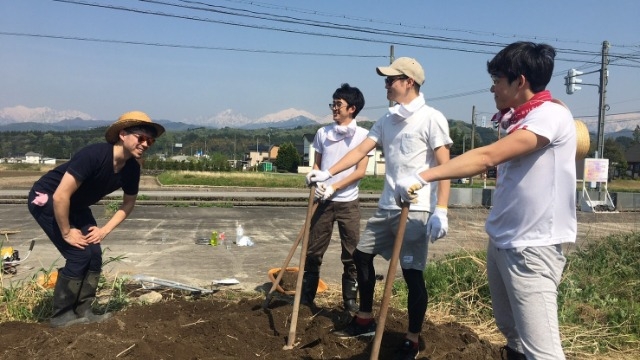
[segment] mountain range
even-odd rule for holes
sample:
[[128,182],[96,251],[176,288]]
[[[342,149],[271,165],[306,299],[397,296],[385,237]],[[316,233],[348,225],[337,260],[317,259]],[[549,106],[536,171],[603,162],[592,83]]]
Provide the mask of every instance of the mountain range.
[[[19,105],[19,106],[0,109],[0,131],[28,131],[32,130],[47,131],[60,131],[83,130],[110,125],[114,121],[96,119],[85,113],[74,110],[56,110],[46,107],[30,108]],[[230,109],[224,111],[214,116],[198,118],[187,123],[163,119],[153,120],[165,126],[169,131],[178,131],[190,129],[195,127],[218,128],[229,127],[243,129],[280,128],[294,128],[300,126],[319,125],[328,123],[332,121],[331,116],[318,117],[305,111],[291,108],[275,113],[266,115],[257,119],[251,119]]]
[[[216,128],[222,128],[227,127],[251,130],[267,128],[276,128],[283,129],[326,124],[332,121],[331,115],[319,117],[303,110],[290,108],[255,119],[251,119],[230,109],[225,110],[211,117],[202,117],[186,122],[158,119],[154,120],[163,125],[168,131],[183,131],[197,127]],[[29,108],[21,105],[13,107],[7,107],[0,109],[0,131],[62,131],[83,130],[110,125],[114,120],[95,119],[91,115],[75,110],[57,110],[46,107]],[[640,122],[640,113],[629,113],[625,114],[607,116],[607,123],[605,123],[605,136],[615,138],[620,136],[633,137],[633,131]],[[597,121],[586,121],[590,133],[597,133]],[[370,119],[363,117],[357,117],[362,121],[371,121]]]

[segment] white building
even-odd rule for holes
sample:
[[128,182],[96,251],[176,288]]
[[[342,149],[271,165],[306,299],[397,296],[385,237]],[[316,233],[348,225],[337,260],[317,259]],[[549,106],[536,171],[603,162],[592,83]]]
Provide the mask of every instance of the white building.
[[[303,161],[302,165],[298,167],[298,173],[306,174],[312,170],[315,163],[316,152],[312,145],[315,135],[316,134],[305,134],[303,137]],[[385,160],[381,149],[376,148],[373,156],[369,158],[367,166],[366,175],[385,175]]]
[[25,155],[25,162],[31,164],[39,164],[42,156],[41,155],[41,154],[33,152],[27,152]]

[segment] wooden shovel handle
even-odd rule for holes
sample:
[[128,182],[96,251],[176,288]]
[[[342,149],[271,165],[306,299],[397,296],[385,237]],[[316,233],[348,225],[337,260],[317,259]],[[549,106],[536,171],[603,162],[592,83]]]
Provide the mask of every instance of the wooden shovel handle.
[[380,312],[371,353],[370,360],[378,360],[380,346],[385,326],[386,319],[396,271],[399,259],[400,251],[402,247],[405,230],[408,217],[410,203],[402,203],[402,205],[398,228],[393,250],[385,282],[384,292],[380,308]]

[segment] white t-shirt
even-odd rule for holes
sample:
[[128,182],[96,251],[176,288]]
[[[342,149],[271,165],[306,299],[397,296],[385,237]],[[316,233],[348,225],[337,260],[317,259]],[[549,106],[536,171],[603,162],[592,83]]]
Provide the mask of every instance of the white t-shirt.
[[574,120],[569,110],[563,106],[552,102],[546,102],[530,112],[522,122],[523,131],[530,131],[551,141],[548,145],[529,154],[499,165],[495,192],[493,196],[493,206],[486,223],[485,228],[492,244],[499,248],[506,248],[553,245],[575,241],[577,229],[576,206],[576,176],[575,169],[576,135]]
[[[397,180],[414,174],[420,169],[422,170],[436,166],[437,162],[434,156],[434,149],[443,146],[453,144],[449,134],[448,122],[442,113],[425,104],[406,119],[397,116],[390,113],[376,122],[367,136],[383,147],[383,151],[385,158],[385,180],[384,189],[378,204],[381,209],[395,210],[400,209],[395,200],[395,185]],[[413,210],[434,212],[437,201],[437,182],[427,184],[418,193],[417,203],[412,203],[410,209]]]
[[[336,163],[351,150],[358,146],[367,136],[368,130],[358,126],[355,127],[355,133],[351,136],[336,134],[334,130],[335,124],[331,124],[318,129],[314,138],[313,147],[318,153],[322,155],[322,160],[320,166],[320,170],[327,170]],[[336,191],[330,200],[338,202],[349,202],[357,199],[359,192],[359,181],[347,185],[345,188]],[[355,171],[356,166],[352,166],[324,182],[329,185],[335,183],[347,177]],[[373,150],[369,155],[373,155]],[[355,118],[352,122],[354,124]]]

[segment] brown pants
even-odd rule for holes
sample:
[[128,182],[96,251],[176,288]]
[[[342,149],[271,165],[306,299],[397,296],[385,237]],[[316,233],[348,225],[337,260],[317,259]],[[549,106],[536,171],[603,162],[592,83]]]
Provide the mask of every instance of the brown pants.
[[359,200],[355,200],[350,202],[343,202],[325,201],[320,203],[312,218],[310,227],[309,242],[305,267],[305,271],[314,272],[319,272],[322,264],[323,257],[330,243],[333,231],[334,223],[337,222],[342,247],[341,260],[344,266],[344,274],[352,279],[356,279],[357,275],[352,256],[360,237],[360,216]]

